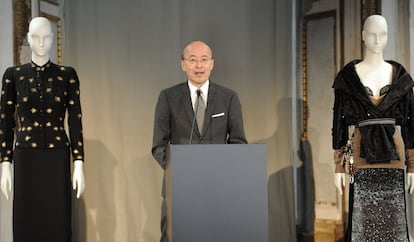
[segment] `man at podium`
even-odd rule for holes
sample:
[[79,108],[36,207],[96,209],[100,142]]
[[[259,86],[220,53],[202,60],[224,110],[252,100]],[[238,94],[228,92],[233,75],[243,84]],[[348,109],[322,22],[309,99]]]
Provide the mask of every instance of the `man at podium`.
[[[153,137],[152,155],[165,171],[166,165],[166,150],[168,144],[246,144],[247,142],[244,131],[241,105],[236,92],[210,81],[209,78],[214,66],[214,60],[211,48],[204,41],[192,41],[184,49],[182,54],[181,65],[182,71],[186,73],[188,80],[184,82],[163,90],[159,95],[155,111]],[[167,237],[165,193],[164,185],[162,193],[163,199],[161,218],[161,242],[168,242]]]

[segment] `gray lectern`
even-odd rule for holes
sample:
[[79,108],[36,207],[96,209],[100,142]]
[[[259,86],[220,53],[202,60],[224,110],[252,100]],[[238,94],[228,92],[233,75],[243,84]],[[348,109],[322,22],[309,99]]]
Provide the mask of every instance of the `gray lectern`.
[[228,144],[226,145],[171,145],[169,150],[167,170],[167,202],[169,209],[169,236],[172,242],[268,242],[267,166],[266,151],[266,146],[257,144]]

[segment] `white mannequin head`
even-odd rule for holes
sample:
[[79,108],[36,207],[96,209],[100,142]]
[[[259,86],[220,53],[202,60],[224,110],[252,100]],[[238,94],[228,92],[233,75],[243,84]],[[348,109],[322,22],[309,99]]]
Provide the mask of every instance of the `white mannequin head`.
[[366,54],[382,54],[383,51],[387,43],[388,35],[388,31],[386,19],[380,15],[371,15],[365,20],[364,24],[364,28],[362,32],[362,38],[365,44]]
[[32,61],[38,65],[42,65],[48,62],[50,58],[50,52],[53,42],[53,37],[52,26],[50,22],[47,18],[43,17],[37,17],[32,19],[29,25],[28,40],[30,47],[32,51]]

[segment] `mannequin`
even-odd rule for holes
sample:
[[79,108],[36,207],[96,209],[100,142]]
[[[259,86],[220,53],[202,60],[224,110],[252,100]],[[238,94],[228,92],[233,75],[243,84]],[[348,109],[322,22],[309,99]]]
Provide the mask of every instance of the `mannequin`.
[[[386,63],[383,58],[383,51],[385,47],[387,42],[387,38],[379,39],[377,40],[373,39],[369,40],[374,36],[369,36],[364,28],[387,28],[385,19],[381,16],[376,15],[372,15],[365,23],[363,32],[362,33],[362,37],[365,44],[365,54],[364,58],[356,67],[358,73],[363,73],[364,76],[368,76],[361,81],[369,82],[370,78],[368,73],[375,73],[375,75],[386,76],[390,78],[391,70],[390,64]],[[341,189],[345,186],[346,180],[345,173],[335,173],[335,185],[339,193],[342,195],[343,190]],[[407,187],[410,194],[414,191],[414,173],[407,173]],[[384,81],[380,82],[370,82],[369,84],[373,87],[374,93],[379,93],[381,87],[385,86]]]
[[[29,24],[28,40],[31,50],[31,63],[8,68],[3,77],[1,104],[0,135],[2,172],[0,181],[2,194],[9,200],[12,189],[12,178],[11,163],[14,162],[14,179],[15,189],[13,217],[14,241],[70,241],[71,231],[70,226],[71,215],[70,186],[76,191],[76,197],[80,198],[85,188],[85,181],[83,167],[83,143],[79,94],[79,84],[77,75],[74,69],[70,67],[58,66],[50,61],[50,52],[53,41],[52,25],[48,19],[43,17],[35,17]],[[68,124],[70,135],[70,143],[63,125],[66,111],[68,115]],[[70,152],[73,159],[73,173],[71,185],[70,184]],[[15,138],[15,125],[14,115],[15,109],[19,123]],[[49,227],[50,231],[44,230],[35,226],[44,227]],[[41,216],[36,209],[45,211]],[[26,202],[27,198],[32,199]]]
[[[349,217],[345,241],[408,241],[408,235],[405,204],[405,182],[411,194],[414,188],[414,138],[412,134],[414,127],[414,99],[413,87],[414,82],[402,65],[394,61],[387,61],[383,59],[383,51],[386,45],[388,36],[388,28],[385,18],[379,15],[371,15],[365,20],[362,36],[365,46],[364,58],[360,60],[354,60],[349,63],[338,73],[333,85],[335,96],[332,132],[335,166],[335,185],[341,195],[348,173],[350,185],[349,200]],[[407,170],[406,180],[403,179]]]

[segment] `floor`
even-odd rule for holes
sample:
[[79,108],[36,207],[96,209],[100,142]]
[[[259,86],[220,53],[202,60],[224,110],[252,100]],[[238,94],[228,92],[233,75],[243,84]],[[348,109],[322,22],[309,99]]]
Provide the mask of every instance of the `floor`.
[[298,237],[298,242],[343,242],[344,240],[344,230],[343,225],[331,220],[320,220],[318,219],[315,223],[315,233],[310,235],[302,235]]

